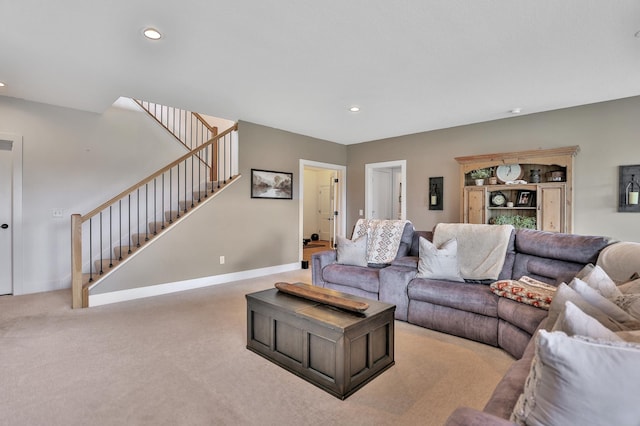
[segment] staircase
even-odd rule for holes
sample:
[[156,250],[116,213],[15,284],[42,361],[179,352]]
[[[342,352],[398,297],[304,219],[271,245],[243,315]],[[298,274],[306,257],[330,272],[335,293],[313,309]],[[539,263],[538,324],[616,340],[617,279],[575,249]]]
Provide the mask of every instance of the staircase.
[[71,220],[72,308],[88,307],[89,291],[118,267],[128,261],[147,244],[161,235],[164,231],[190,214],[198,207],[214,198],[229,185],[237,180],[237,123],[220,134],[198,115],[187,111],[136,101],[189,151],[182,156],[85,215],[73,214]]

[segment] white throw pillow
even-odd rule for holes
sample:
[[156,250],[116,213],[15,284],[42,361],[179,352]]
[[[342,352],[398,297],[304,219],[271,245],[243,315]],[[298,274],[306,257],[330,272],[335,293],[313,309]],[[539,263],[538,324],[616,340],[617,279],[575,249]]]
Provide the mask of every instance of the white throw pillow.
[[439,279],[460,282],[465,282],[461,275],[457,253],[457,241],[455,238],[447,241],[438,248],[426,238],[419,237],[419,254],[418,271],[417,278]]
[[560,314],[564,308],[567,301],[571,301],[585,313],[598,321],[608,329],[614,331],[625,331],[629,329],[613,320],[599,309],[593,306],[588,302],[579,294],[565,283],[561,283],[558,287],[549,309],[549,314],[545,326],[545,330],[552,330]]
[[337,263],[339,264],[359,266],[367,267],[367,236],[365,235],[355,240],[351,240],[337,235]]
[[605,327],[598,321],[585,313],[570,301],[567,301],[564,308],[555,323],[552,331],[561,331],[570,336],[577,335],[613,341],[622,341],[624,339]]
[[616,284],[600,266],[595,266],[592,264],[587,264],[575,277],[582,280],[592,288],[597,291],[603,296],[609,299],[622,295]]
[[599,309],[614,320],[629,328],[640,328],[640,322],[614,303],[603,296],[580,279],[575,277],[569,284],[569,287],[576,291],[579,294],[589,303],[593,306]]
[[511,417],[511,421],[528,425],[596,425],[637,426],[640,418],[640,405],[638,401],[640,390],[640,345],[626,342],[609,342],[569,336],[561,332],[548,332],[541,329],[536,337],[536,349],[530,372],[526,382],[524,392],[518,400]]

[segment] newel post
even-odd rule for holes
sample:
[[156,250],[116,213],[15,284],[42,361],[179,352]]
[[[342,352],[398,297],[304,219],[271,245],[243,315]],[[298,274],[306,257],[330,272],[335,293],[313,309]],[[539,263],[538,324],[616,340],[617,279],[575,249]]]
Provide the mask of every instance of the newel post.
[[82,276],[82,222],[80,214],[71,214],[71,277],[72,299],[72,309],[86,307],[83,301]]

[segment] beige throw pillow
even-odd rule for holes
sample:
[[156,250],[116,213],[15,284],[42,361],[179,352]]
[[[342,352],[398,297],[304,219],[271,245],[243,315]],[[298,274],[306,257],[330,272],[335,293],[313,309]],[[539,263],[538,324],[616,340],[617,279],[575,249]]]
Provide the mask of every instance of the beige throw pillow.
[[569,286],[584,298],[589,303],[593,306],[599,309],[615,321],[631,329],[640,328],[640,322],[614,303],[603,296],[584,282],[578,278],[574,278],[569,285]]
[[452,239],[447,241],[438,248],[427,239],[420,237],[419,242],[419,254],[418,271],[417,278],[439,279],[460,282],[464,282],[460,272],[460,268],[457,253],[457,239]]
[[585,313],[597,320],[604,326],[610,330],[615,331],[626,331],[628,328],[613,320],[599,309],[593,306],[582,297],[581,295],[564,283],[561,283],[558,288],[549,308],[549,314],[545,326],[546,330],[552,330],[560,314],[565,306],[565,302],[570,301],[578,307]]

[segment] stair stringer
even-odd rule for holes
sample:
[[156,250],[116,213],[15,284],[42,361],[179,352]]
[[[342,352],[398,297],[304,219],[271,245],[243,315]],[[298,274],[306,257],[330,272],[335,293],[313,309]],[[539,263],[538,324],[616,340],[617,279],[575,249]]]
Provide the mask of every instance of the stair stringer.
[[240,179],[243,175],[236,175],[225,184],[192,207],[182,214],[178,218],[174,218],[172,222],[167,226],[143,244],[121,261],[98,277],[94,279],[93,283],[86,284],[84,289],[87,293],[87,297],[91,294],[92,290],[109,281],[115,272],[134,261],[134,259],[154,244],[161,240],[170,232],[175,232],[174,230],[178,229],[180,224],[187,220],[191,215],[211,202]]

